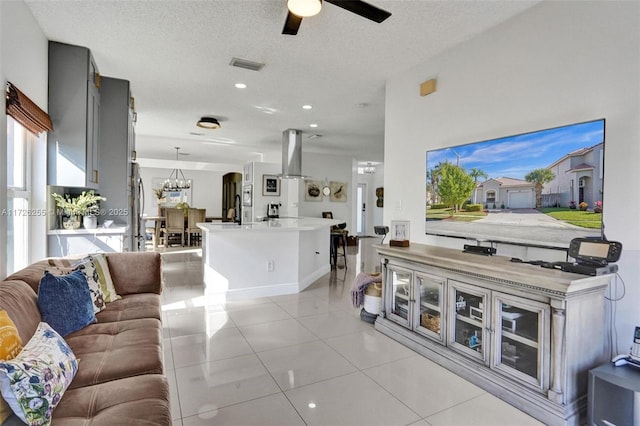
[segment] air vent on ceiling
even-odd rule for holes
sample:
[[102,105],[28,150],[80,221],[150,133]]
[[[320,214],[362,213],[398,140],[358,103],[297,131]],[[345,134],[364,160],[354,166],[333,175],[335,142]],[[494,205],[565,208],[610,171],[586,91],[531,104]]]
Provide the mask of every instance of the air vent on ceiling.
[[309,134],[311,135],[307,136],[309,139],[313,139],[320,138],[323,136],[319,134]]
[[264,64],[238,58],[233,58],[231,62],[230,63],[231,66],[233,66],[250,70],[255,71],[259,71],[266,65]]

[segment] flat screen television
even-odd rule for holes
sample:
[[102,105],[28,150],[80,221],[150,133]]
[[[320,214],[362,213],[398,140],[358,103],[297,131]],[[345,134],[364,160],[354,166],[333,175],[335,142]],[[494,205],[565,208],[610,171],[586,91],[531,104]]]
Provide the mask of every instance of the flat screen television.
[[489,242],[559,249],[567,249],[572,238],[603,237],[602,213],[603,199],[605,119],[590,121],[427,151],[426,156],[426,234]]

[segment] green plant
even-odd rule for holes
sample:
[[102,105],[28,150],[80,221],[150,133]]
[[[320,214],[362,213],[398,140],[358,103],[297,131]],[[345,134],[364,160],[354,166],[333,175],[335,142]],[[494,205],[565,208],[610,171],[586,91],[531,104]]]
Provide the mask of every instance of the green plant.
[[90,215],[95,215],[99,213],[98,201],[105,201],[106,198],[95,194],[93,190],[88,191],[83,191],[78,197],[71,197],[68,193],[63,196],[53,192],[52,196],[56,202],[56,206],[64,211],[68,215],[72,216],[83,215],[81,216]]
[[465,210],[468,212],[473,212],[482,211],[483,205],[481,204],[467,204]]
[[153,190],[155,194],[157,199],[159,200],[163,198],[164,196],[164,192],[163,188],[155,188],[157,189],[153,189]]

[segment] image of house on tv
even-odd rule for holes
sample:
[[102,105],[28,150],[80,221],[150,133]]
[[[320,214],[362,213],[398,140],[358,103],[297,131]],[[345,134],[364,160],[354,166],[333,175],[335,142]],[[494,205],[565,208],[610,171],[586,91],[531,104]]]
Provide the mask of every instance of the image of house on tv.
[[588,203],[588,209],[592,210],[596,202],[602,201],[604,166],[604,157],[603,142],[591,147],[576,150],[559,159],[547,168],[555,175],[554,179],[544,185],[543,196],[543,207],[569,207],[572,200],[576,206],[583,202]]
[[487,179],[478,185],[477,190],[476,199],[481,200],[487,209],[510,209],[535,208],[536,197],[534,183],[519,179],[504,177]]
[[[583,202],[587,203],[589,210],[593,209],[595,203],[602,200],[603,178],[603,143],[591,147],[578,149],[565,155],[546,168],[553,174],[553,179],[543,184],[541,207],[570,207],[572,200],[575,207]],[[478,184],[474,198],[490,209],[511,209],[536,208],[535,183],[524,180],[506,177],[490,178]]]

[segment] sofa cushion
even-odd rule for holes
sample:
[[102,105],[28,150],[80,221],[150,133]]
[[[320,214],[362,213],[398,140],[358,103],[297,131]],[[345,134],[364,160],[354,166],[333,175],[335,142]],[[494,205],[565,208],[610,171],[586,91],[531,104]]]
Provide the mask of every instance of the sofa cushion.
[[[0,361],[10,360],[16,357],[22,350],[22,341],[15,325],[5,310],[0,310]],[[0,423],[4,422],[12,413],[11,409],[3,398],[0,398]]]
[[37,295],[29,285],[22,281],[2,281],[0,284],[0,308],[5,309],[17,327],[22,342],[26,342],[30,340],[38,326],[41,320],[41,315],[37,301]]
[[64,393],[74,377],[78,368],[78,362],[72,351],[61,336],[57,333],[46,323],[41,322],[34,335],[25,346],[20,354],[12,360],[0,361],[0,388],[4,398],[18,417],[26,423],[32,425],[48,424],[54,409],[60,401]]
[[70,274],[61,276],[56,276],[46,271],[39,286],[38,301],[43,321],[47,323],[61,335],[65,336],[84,327],[89,324],[94,323],[96,319],[93,309],[93,304],[85,275],[80,269]]
[[106,255],[110,271],[117,293],[122,296],[127,294],[144,293],[152,293],[161,294],[162,288],[162,259],[160,253],[154,252],[138,252],[134,253],[107,253]]
[[53,415],[55,426],[100,426],[127,425],[141,425],[168,426],[172,425],[169,398],[169,388],[166,377],[155,373],[143,376],[121,379],[82,388],[69,389]]
[[44,274],[46,269],[50,266],[48,260],[41,260],[30,265],[14,273],[6,278],[5,281],[23,281],[29,285],[32,289],[34,293],[38,293],[38,288],[40,281]]
[[163,373],[161,338],[161,322],[153,318],[143,318],[145,319],[130,320],[107,323],[95,323],[67,336],[66,340],[78,358],[82,361],[71,388],[75,388],[143,374]]
[[126,320],[146,318],[155,318],[161,321],[161,297],[153,293],[143,293],[139,294],[130,294],[122,296],[120,300],[107,304],[105,309],[96,315],[98,323],[121,321]]

